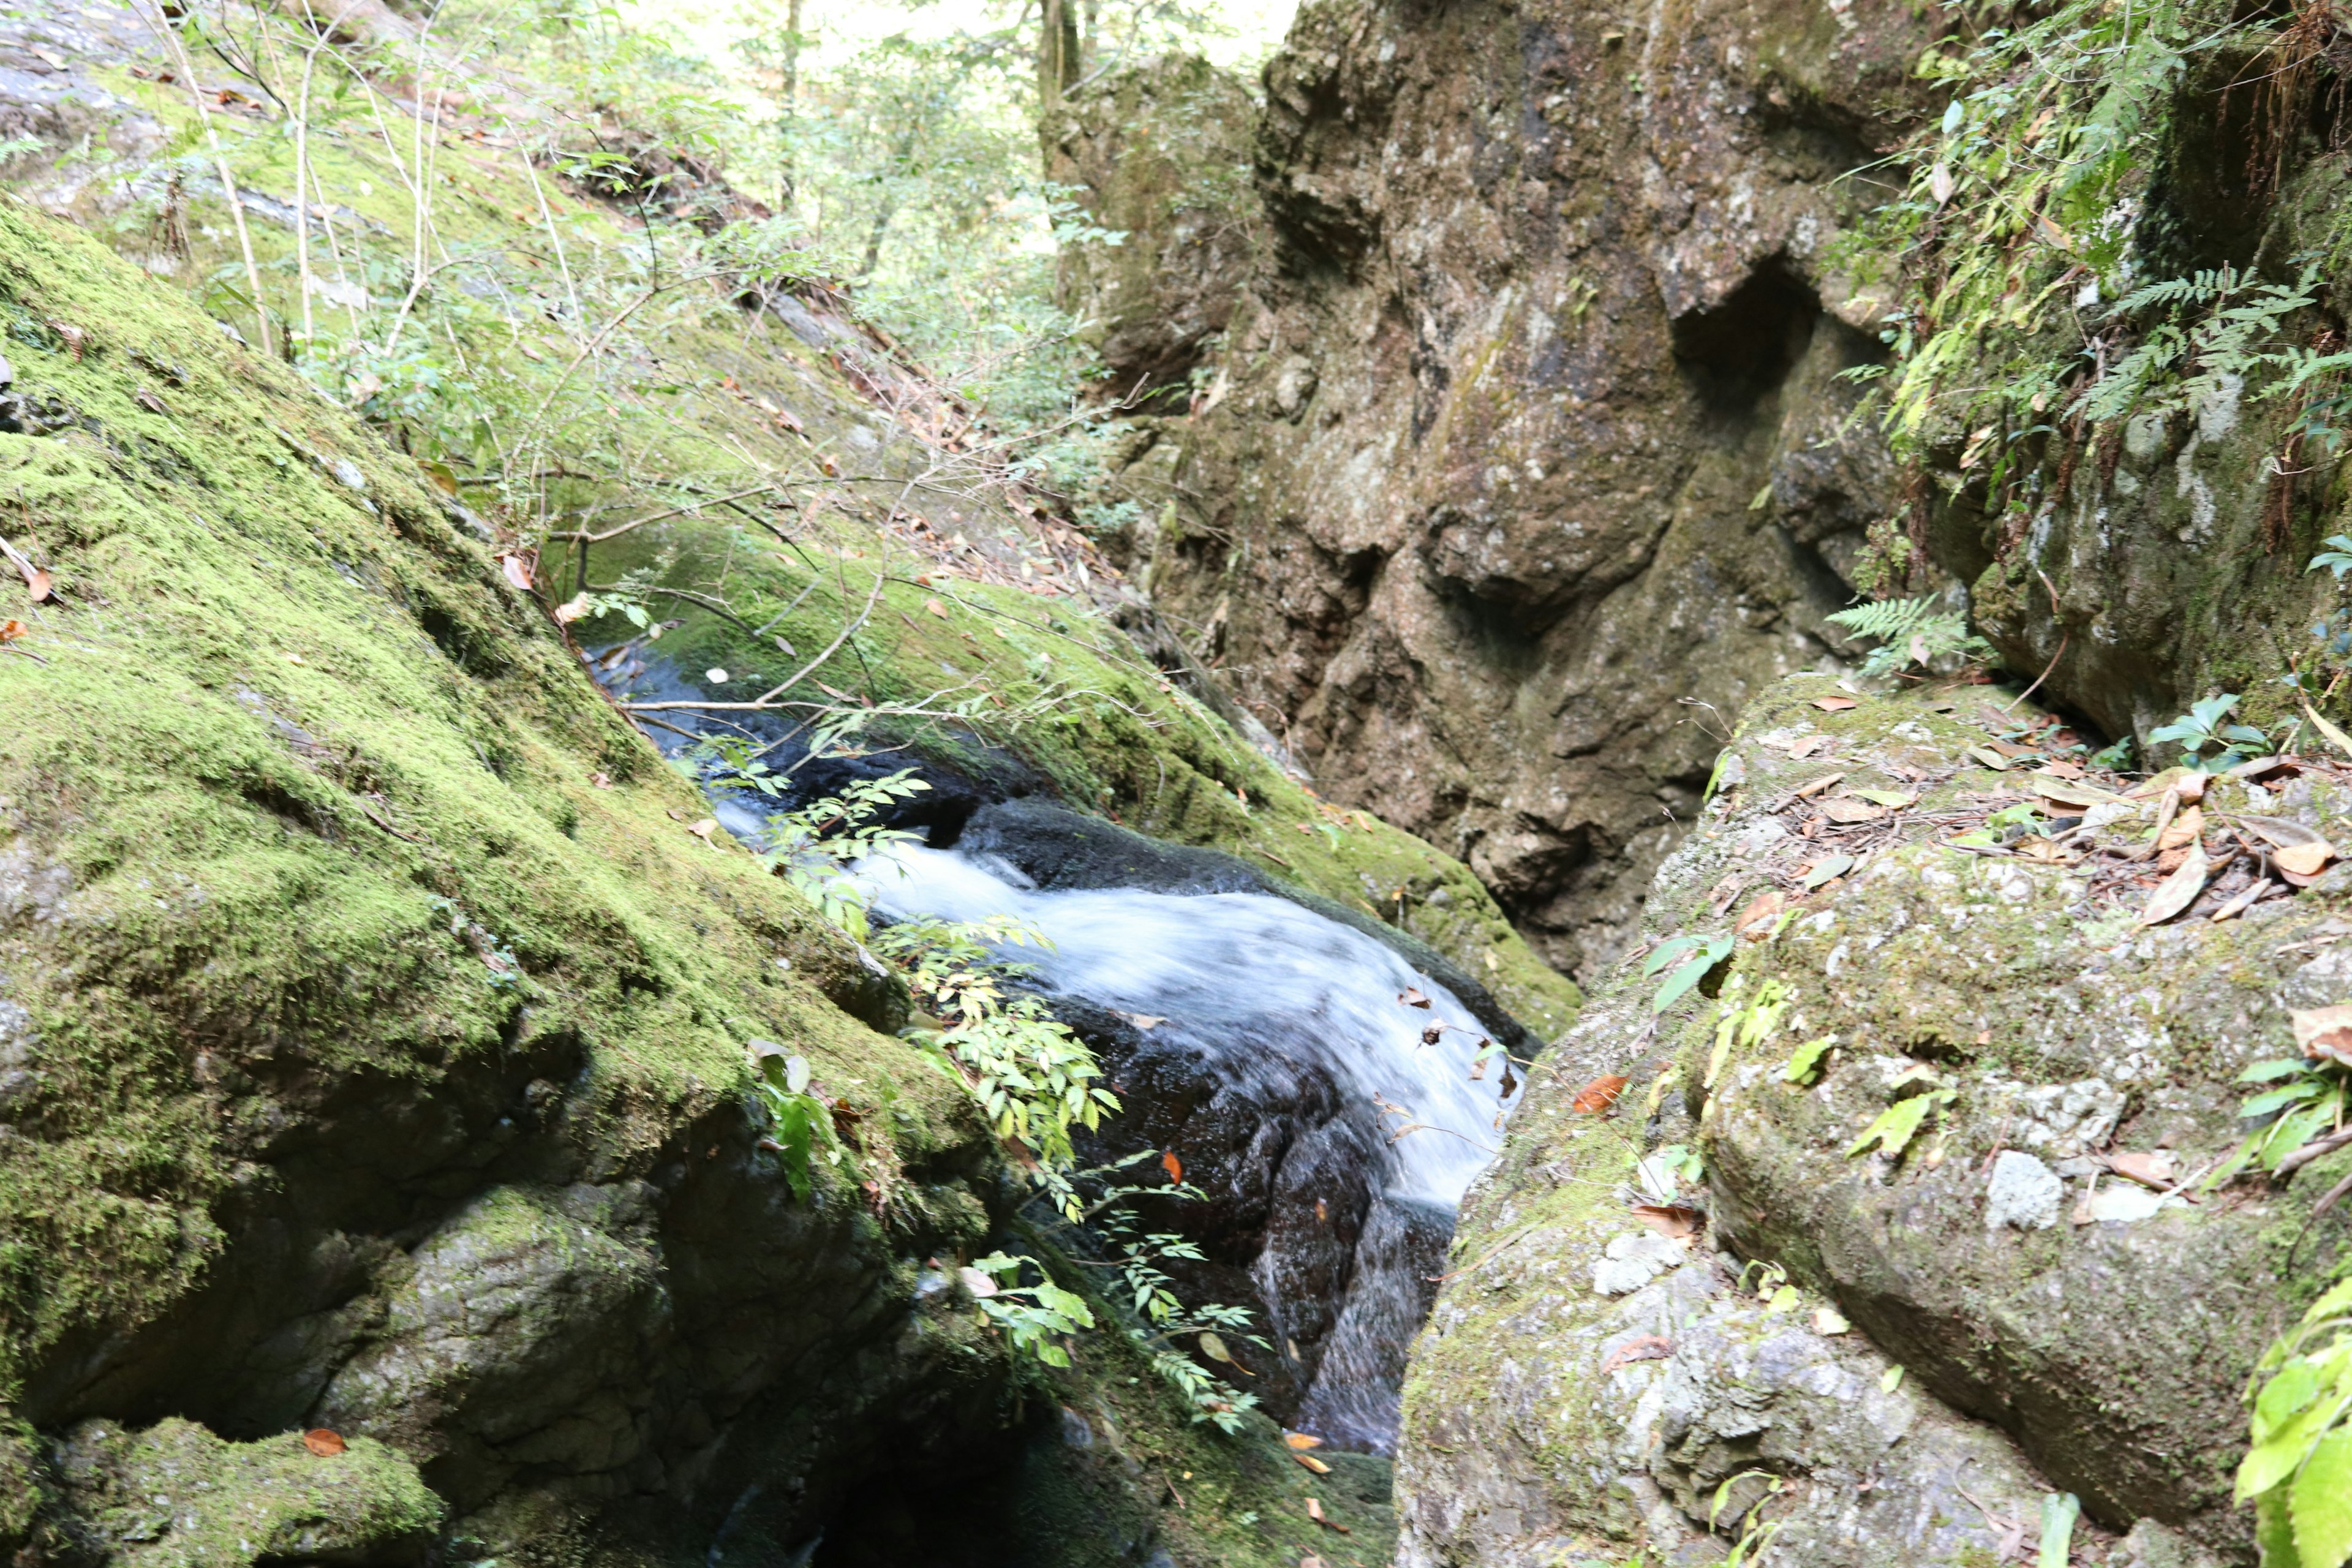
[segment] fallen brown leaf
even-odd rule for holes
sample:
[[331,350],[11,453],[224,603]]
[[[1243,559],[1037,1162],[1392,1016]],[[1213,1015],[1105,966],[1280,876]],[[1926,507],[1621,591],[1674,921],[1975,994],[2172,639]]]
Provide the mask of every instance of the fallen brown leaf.
[[302,1439],[304,1446],[311,1454],[320,1457],[332,1457],[344,1453],[348,1446],[344,1438],[335,1431],[322,1427],[310,1429],[305,1432]]
[[1853,698],[1843,696],[1825,696],[1811,700],[1812,705],[1825,711],[1842,711],[1856,708],[1859,702]]
[[1409,986],[1405,991],[1399,994],[1398,999],[1403,1005],[1417,1008],[1427,1009],[1432,1006],[1431,999],[1416,988]]
[[1621,1075],[1603,1075],[1593,1079],[1581,1089],[1571,1102],[1572,1110],[1584,1114],[1599,1114],[1608,1110],[1622,1093],[1630,1079]]
[[1326,1528],[1345,1534],[1352,1534],[1350,1528],[1327,1516],[1318,1500],[1311,1497],[1306,1500],[1307,1510],[1310,1519]]
[[2284,870],[2301,876],[2315,876],[2336,855],[2333,846],[2326,842],[2291,846],[2278,849],[2273,858],[2275,864]]
[[497,557],[504,578],[519,592],[529,594],[532,586],[533,563],[530,557],[518,552],[503,552]]
[[2192,805],[2180,812],[2158,836],[2155,843],[2159,853],[2183,846],[2202,837],[2204,827],[2201,807]]
[[557,622],[562,625],[567,625],[584,616],[590,609],[590,595],[583,592],[556,607],[552,613]]
[[719,825],[715,817],[706,817],[686,826],[686,831],[708,843]]
[[2152,893],[2138,922],[2145,927],[2168,921],[2189,908],[2202,890],[2210,870],[2210,862],[2200,844],[2190,844],[2181,863]]
[[1181,1184],[1184,1178],[1182,1163],[1178,1155],[1172,1152],[1163,1152],[1160,1163],[1171,1183]]
[[1631,1211],[1636,1218],[1657,1233],[1671,1239],[1682,1239],[1696,1235],[1703,1220],[1697,1210],[1676,1205],[1641,1204],[1634,1205]]
[[1289,1448],[1296,1451],[1303,1451],[1321,1447],[1324,1441],[1320,1436],[1302,1432],[1286,1432],[1285,1442]]
[[1735,921],[1735,931],[1745,935],[1751,928],[1766,923],[1780,913],[1785,903],[1785,896],[1780,889],[1774,889],[1762,893],[1749,903]]
[[1841,825],[1853,825],[1882,819],[1888,815],[1885,808],[1853,797],[1840,796],[1820,802],[1821,812],[1832,822]]
[[27,635],[29,628],[21,621],[12,618],[0,621],[0,645],[13,642]]
[[1599,1370],[1599,1375],[1605,1377],[1622,1366],[1644,1361],[1667,1359],[1673,1352],[1673,1341],[1664,1336],[1651,1334],[1639,1336],[1623,1343],[1604,1361]]
[[2116,1174],[2151,1188],[2167,1191],[2176,1184],[2176,1163],[2170,1152],[2159,1150],[2152,1152],[2122,1152],[2107,1157],[2107,1167]]
[[609,790],[614,787],[609,775],[605,772],[598,771],[590,774],[590,782],[593,787]]
[[1303,1467],[1314,1473],[1320,1475],[1330,1473],[1330,1467],[1312,1455],[1301,1452],[1293,1452],[1291,1457]]
[[947,608],[940,599],[933,597],[926,600],[924,606],[926,611],[944,620],[949,615]]
[[2352,1004],[2290,1011],[2290,1020],[2296,1043],[2305,1058],[2328,1059],[2352,1066]]

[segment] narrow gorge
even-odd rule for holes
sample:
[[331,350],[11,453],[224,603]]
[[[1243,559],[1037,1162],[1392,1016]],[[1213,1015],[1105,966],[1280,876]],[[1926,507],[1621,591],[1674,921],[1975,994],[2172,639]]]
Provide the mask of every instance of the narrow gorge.
[[1295,13],[1147,0],[588,6],[563,0],[30,0],[0,19],[0,1542],[23,1568],[2319,1568],[2352,1548],[2352,489],[2348,489],[2352,18],[2324,1],[2030,0],[2017,5],[1309,0]]

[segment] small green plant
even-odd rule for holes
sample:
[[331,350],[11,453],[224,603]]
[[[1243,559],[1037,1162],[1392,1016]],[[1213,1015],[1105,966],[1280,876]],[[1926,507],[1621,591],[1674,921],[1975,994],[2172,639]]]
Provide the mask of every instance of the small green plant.
[[2307,565],[2306,572],[2315,571],[2324,567],[2329,569],[2335,581],[2340,583],[2347,571],[2352,571],[2352,536],[2338,534],[2326,537],[2325,542],[2329,548],[2314,556]]
[[1681,935],[1664,940],[1644,958],[1642,972],[1645,978],[1666,973],[1653,997],[1653,1013],[1660,1016],[1697,984],[1733,951],[1734,937],[1727,933],[1714,936]]
[[767,1040],[753,1040],[750,1047],[758,1063],[756,1090],[769,1110],[770,1131],[762,1144],[776,1155],[797,1200],[806,1202],[811,1195],[813,1169],[817,1152],[822,1148],[828,1164],[840,1165],[850,1159],[834,1124],[830,1107],[812,1090],[810,1067],[806,1060]]
[[1072,1362],[1060,1338],[1095,1326],[1094,1316],[1084,1298],[1041,1277],[1036,1285],[1013,1285],[1025,1267],[1036,1267],[1034,1259],[999,1252],[976,1260],[971,1267],[993,1284],[989,1293],[975,1292],[982,1320],[1002,1330],[1017,1353],[1026,1354],[1046,1365],[1067,1368]]
[[1951,1090],[1936,1090],[1900,1100],[1881,1113],[1846,1151],[1847,1158],[1859,1157],[1874,1144],[1890,1160],[1898,1161],[1929,1114],[1958,1098]]
[[[940,1052],[992,1120],[1001,1139],[1024,1149],[1048,1172],[1061,1172],[1073,1163],[1070,1129],[1098,1127],[1103,1111],[1118,1110],[1118,1098],[1097,1083],[1102,1072],[1090,1049],[1034,994],[1007,992],[1006,983],[1029,968],[997,956],[999,945],[1051,946],[1040,932],[1007,917],[959,924],[925,917],[894,923],[871,937],[876,953],[897,963],[915,993],[942,1021],[940,1027],[915,1030],[915,1037]],[[1061,1194],[1063,1210],[1075,1221],[1079,1214],[1076,1194],[1065,1185]]]
[[2217,1187],[2247,1168],[2274,1171],[2283,1160],[2320,1135],[2342,1128],[2352,1107],[2352,1087],[2342,1066],[2331,1058],[2289,1058],[2256,1063],[2239,1075],[2237,1081],[2245,1085],[2274,1084],[2245,1100],[2238,1110],[2243,1120],[2263,1119],[2263,1122],[2206,1181],[2207,1188]]
[[2252,1407],[2250,1447],[2236,1475],[2235,1500],[2254,1503],[2263,1568],[2337,1568],[2352,1558],[2352,1279],[2336,1284],[2315,1302],[2296,1327],[2271,1346],[2256,1369],[2247,1393]]
[[2260,753],[2271,744],[2264,731],[2244,724],[2226,721],[2241,700],[2237,694],[2222,693],[2194,702],[2189,712],[2151,732],[2150,742],[2180,743],[2187,764],[2202,773],[2219,773]]
[[1867,653],[1860,673],[1868,679],[1917,667],[1926,669],[1949,658],[1975,664],[1990,658],[1994,651],[1988,642],[1969,631],[1961,614],[1942,606],[1937,595],[1909,599],[1892,599],[1857,605],[1826,616],[1827,620],[1860,637],[1876,639],[1880,645]]
[[[908,769],[879,778],[855,782],[837,795],[768,816],[768,860],[831,923],[861,942],[871,936],[865,893],[850,868],[889,844],[917,840],[920,836],[875,820],[892,806],[932,787]],[[751,742],[725,738],[707,742],[695,752],[707,759],[696,770],[709,786],[777,798],[788,789],[790,771],[771,771]],[[827,754],[830,746],[814,746],[807,755]]]
[[1715,1039],[1702,1089],[1713,1090],[1735,1049],[1748,1051],[1771,1037],[1793,1001],[1793,994],[1778,979],[1766,979],[1752,996],[1742,1001],[1734,994],[1727,994],[1715,1031]]

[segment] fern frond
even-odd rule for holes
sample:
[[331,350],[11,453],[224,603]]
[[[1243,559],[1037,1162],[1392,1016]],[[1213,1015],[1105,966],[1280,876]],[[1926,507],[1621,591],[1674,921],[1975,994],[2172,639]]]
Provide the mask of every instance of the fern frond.
[[1937,596],[1927,595],[1914,599],[1888,600],[1857,605],[1823,617],[1856,635],[1890,642],[1909,635],[1933,615]]

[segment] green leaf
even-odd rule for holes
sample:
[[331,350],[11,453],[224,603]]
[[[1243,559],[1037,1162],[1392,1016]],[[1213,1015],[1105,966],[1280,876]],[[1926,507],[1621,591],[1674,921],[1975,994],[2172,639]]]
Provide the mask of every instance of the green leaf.
[[1666,978],[1653,999],[1654,1013],[1661,1015],[1692,989],[1732,950],[1732,939],[1727,936],[1714,938]]
[[2317,1367],[2308,1360],[2298,1358],[2287,1363],[2263,1389],[2255,1403],[2253,1427],[2257,1442],[2309,1405],[2321,1394],[2323,1384]]
[[1939,1105],[1954,1097],[1948,1091],[1916,1096],[1897,1102],[1882,1112],[1845,1152],[1850,1159],[1861,1155],[1875,1142],[1891,1160],[1899,1158],[1928,1114]]
[[1879,1380],[1879,1386],[1883,1392],[1891,1393],[1899,1387],[1904,1380],[1906,1369],[1899,1363],[1888,1368]]
[[2323,1087],[2315,1080],[2305,1080],[2251,1097],[2242,1103],[2238,1113],[2242,1119],[2268,1115],[2284,1107],[2311,1100],[2321,1092]]
[[1666,939],[1644,957],[1642,973],[1645,976],[1654,976],[1672,961],[1698,945],[1700,938],[1686,934]]
[[2253,1083],[2269,1081],[2307,1071],[2309,1065],[2306,1061],[2297,1058],[2279,1058],[2252,1065],[2240,1074],[2234,1081],[2241,1083]]
[[2071,1555],[2073,1530],[2080,1513],[2080,1500],[2073,1493],[2045,1494],[2043,1500],[2038,1568],[2066,1568]]
[[1800,1045],[1783,1068],[1780,1075],[1784,1082],[1805,1085],[1815,1072],[1823,1057],[1833,1043],[1834,1036],[1824,1036]]
[[1849,872],[1855,863],[1853,857],[1842,853],[1830,856],[1817,863],[1802,880],[1801,885],[1808,891]]
[[2314,1441],[2332,1426],[2346,1404],[2344,1396],[2336,1395],[2313,1403],[2252,1447],[2237,1469],[2234,1500],[2241,1503],[2270,1490],[2294,1474],[2311,1450]]
[[2294,1479],[2290,1494],[2294,1544],[2303,1568],[2338,1568],[2352,1557],[2352,1430],[2337,1430],[2322,1438]]

